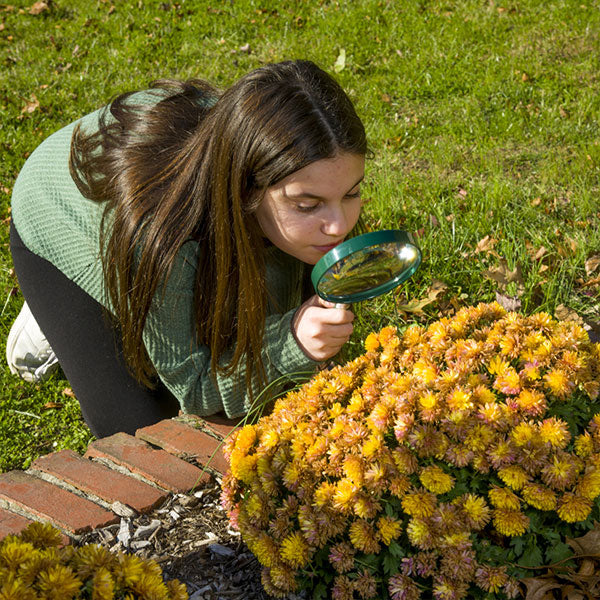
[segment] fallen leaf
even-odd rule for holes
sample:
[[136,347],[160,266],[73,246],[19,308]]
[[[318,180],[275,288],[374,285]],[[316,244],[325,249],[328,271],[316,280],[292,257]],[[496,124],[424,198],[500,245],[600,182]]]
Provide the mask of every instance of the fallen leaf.
[[49,9],[49,7],[47,3],[43,1],[38,1],[33,4],[29,9],[29,14],[34,15],[38,15],[45,11]]
[[496,292],[496,301],[505,309],[510,312],[514,312],[518,311],[521,307],[521,301],[518,296],[509,296]]
[[474,252],[477,254],[483,252],[489,252],[493,249],[497,242],[497,240],[489,235],[487,235],[478,242]]
[[561,587],[559,582],[558,582],[553,578],[538,577],[536,578],[526,578],[522,580],[527,589],[526,598],[528,600],[545,600],[546,594],[551,590],[556,589]]
[[531,257],[534,262],[538,262],[540,260],[546,255],[548,251],[547,250],[544,246],[541,246]]
[[600,559],[600,529],[596,523],[596,528],[590,531],[583,536],[576,538],[566,538],[566,542],[576,554],[587,555],[595,555]]
[[57,402],[47,402],[43,405],[43,409],[57,409],[62,408],[65,406],[61,403]]
[[537,197],[530,201],[531,206],[535,207],[540,205],[541,203],[541,198],[539,197]]
[[464,189],[460,188],[457,193],[459,193],[457,194],[463,198],[466,198],[468,194],[468,192]]
[[572,309],[560,303],[555,309],[554,314],[556,318],[562,321],[571,321],[583,325],[584,323],[583,318],[576,312]]
[[516,287],[516,296],[521,296],[525,291],[521,268],[518,263],[513,270],[509,269],[507,261],[501,257],[499,266],[488,269],[482,273],[485,277],[494,281],[498,284],[501,293],[505,293],[510,283],[514,283]]
[[75,398],[75,395],[72,389],[67,387],[62,390],[62,394],[68,397]]
[[585,261],[585,271],[588,276],[596,271],[600,265],[600,255],[594,255],[590,257]]
[[427,296],[425,298],[413,301],[403,305],[398,305],[398,310],[416,315],[424,315],[423,308],[435,302],[438,296],[446,290],[448,286],[443,282],[439,280],[434,280],[427,292]]
[[600,284],[600,275],[596,277],[589,280],[585,282],[582,282],[581,287],[584,288],[594,286]]
[[391,98],[389,94],[385,93],[381,94],[381,100],[386,103],[391,103]]
[[33,113],[36,109],[38,109],[40,105],[38,100],[36,96],[33,94],[31,96],[31,100],[22,108],[21,112],[22,116],[24,114],[29,114]]
[[340,49],[339,54],[334,64],[333,69],[336,73],[338,73],[342,71],[345,67],[346,61],[346,52],[344,48]]
[[248,43],[246,43],[246,44],[240,47],[239,50],[240,52],[244,52],[245,53],[250,54],[251,52],[250,44]]

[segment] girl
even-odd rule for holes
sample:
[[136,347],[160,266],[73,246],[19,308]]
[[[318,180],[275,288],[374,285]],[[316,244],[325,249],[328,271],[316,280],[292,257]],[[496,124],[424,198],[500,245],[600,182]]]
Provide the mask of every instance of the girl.
[[54,133],[31,154],[15,183],[12,199],[11,251],[19,283],[26,302],[8,337],[7,357],[11,370],[30,380],[40,380],[59,362],[81,405],[83,417],[97,438],[138,428],[183,412],[206,416],[223,410],[228,417],[241,416],[265,384],[287,373],[310,370],[337,353],[352,333],[353,313],[322,301],[310,292],[310,267],[351,232],[357,223],[361,209],[360,190],[367,147],[364,128],[346,94],[332,78],[310,61],[290,61],[258,68],[221,93],[204,81],[157,81],[146,91],[122,94],[109,105]]

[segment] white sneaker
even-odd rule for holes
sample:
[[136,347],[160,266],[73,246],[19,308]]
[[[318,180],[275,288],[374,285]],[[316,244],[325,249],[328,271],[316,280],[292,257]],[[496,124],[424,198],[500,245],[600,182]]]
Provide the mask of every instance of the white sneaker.
[[58,359],[36,321],[27,304],[25,302],[20,312],[12,326],[7,339],[6,352],[6,359],[11,372],[29,382],[40,382],[49,378],[59,365]]

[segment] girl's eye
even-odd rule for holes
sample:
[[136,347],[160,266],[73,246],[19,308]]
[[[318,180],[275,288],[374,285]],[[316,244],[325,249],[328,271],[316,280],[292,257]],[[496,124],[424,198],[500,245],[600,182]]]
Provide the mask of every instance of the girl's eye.
[[296,204],[296,208],[299,212],[308,213],[314,211],[318,206],[318,204],[312,205],[302,205],[298,204],[297,206]]
[[358,191],[351,193],[346,194],[345,198],[352,199],[360,198],[361,196],[361,192],[359,189]]

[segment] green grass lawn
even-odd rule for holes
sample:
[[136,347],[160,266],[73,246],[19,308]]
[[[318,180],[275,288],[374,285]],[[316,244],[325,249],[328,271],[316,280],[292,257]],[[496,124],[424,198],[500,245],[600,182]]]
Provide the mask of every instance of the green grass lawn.
[[[399,228],[418,233],[425,260],[412,280],[395,293],[363,304],[346,356],[360,352],[361,341],[370,330],[392,323],[428,322],[463,305],[493,300],[498,292],[521,304],[521,310],[573,311],[591,323],[600,322],[598,300],[600,268],[593,257],[600,255],[600,135],[599,130],[600,4],[597,0],[557,1],[550,0],[340,1],[181,0],[175,3],[143,0],[56,0],[38,14],[39,3],[18,1],[0,5],[0,238],[1,344],[3,353],[7,332],[22,303],[8,250],[8,231],[11,187],[26,157],[47,135],[125,90],[142,87],[157,77],[203,77],[225,87],[247,71],[267,62],[307,57],[335,74],[354,100],[365,123],[374,155],[367,167],[365,190],[367,219],[372,228]],[[0,471],[27,467],[34,457],[61,448],[84,449],[90,437],[73,398],[63,392],[70,384],[59,376],[40,386],[16,380],[5,366],[0,369]]]

